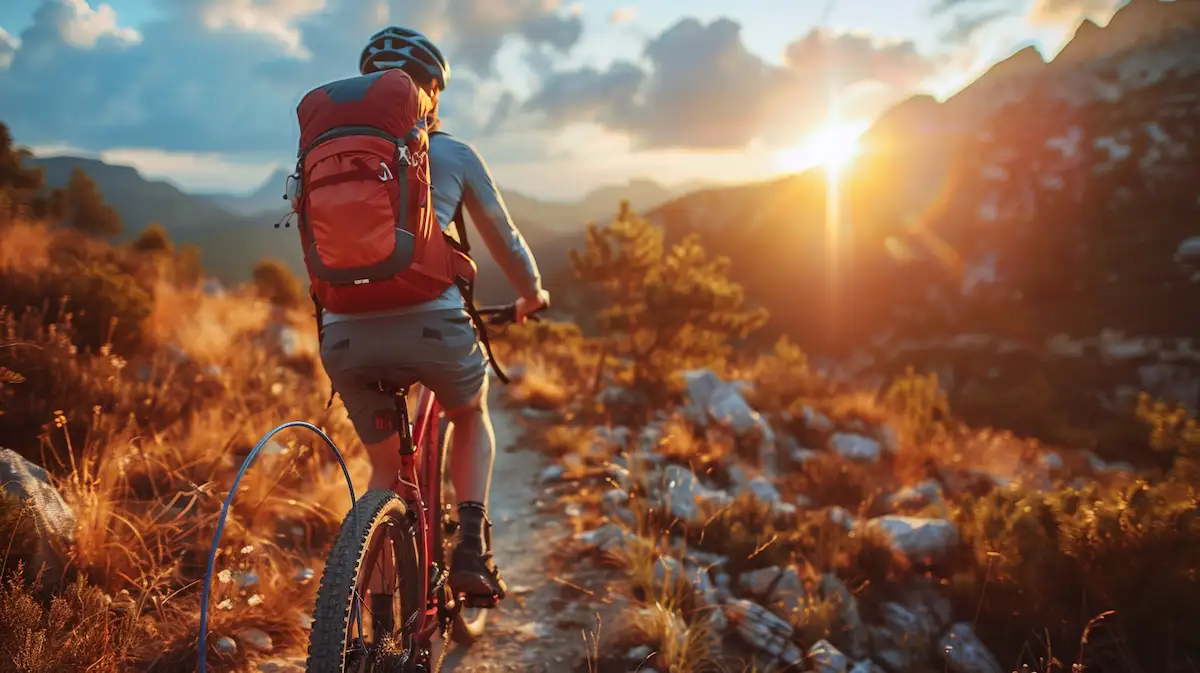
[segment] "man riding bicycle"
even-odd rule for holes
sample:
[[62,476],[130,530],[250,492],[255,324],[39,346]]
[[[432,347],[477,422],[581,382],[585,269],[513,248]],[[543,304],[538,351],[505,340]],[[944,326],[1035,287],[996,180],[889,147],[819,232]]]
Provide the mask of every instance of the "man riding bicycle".
[[[390,489],[401,465],[399,437],[393,425],[381,420],[395,415],[395,397],[360,386],[354,372],[373,369],[393,372],[393,377],[423,384],[436,395],[453,427],[449,449],[451,479],[458,499],[459,537],[451,562],[450,585],[456,593],[471,596],[504,596],[506,586],[486,544],[487,508],[496,442],[488,414],[486,359],[459,286],[451,286],[436,299],[400,309],[367,313],[339,314],[325,310],[322,317],[321,359],[334,387],[341,395],[356,432],[365,445],[372,467],[369,489]],[[359,68],[363,76],[391,69],[402,69],[429,97],[433,105],[425,121],[430,132],[428,149],[433,206],[437,222],[445,232],[453,223],[460,224],[464,206],[486,246],[520,296],[515,306],[517,322],[550,303],[531,250],[513,223],[494,180],[481,156],[471,145],[439,130],[438,101],[450,78],[449,64],[439,49],[419,31],[390,26],[372,37],[360,55]],[[372,593],[372,604],[390,605],[392,596]],[[388,613],[386,606],[373,612]]]

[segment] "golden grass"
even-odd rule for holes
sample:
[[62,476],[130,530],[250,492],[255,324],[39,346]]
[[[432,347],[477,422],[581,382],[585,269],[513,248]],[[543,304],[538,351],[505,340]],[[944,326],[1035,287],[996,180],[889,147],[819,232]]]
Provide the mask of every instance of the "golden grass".
[[[153,303],[140,328],[141,345],[130,351],[106,343],[92,352],[76,345],[71,317],[58,312],[55,301],[28,309],[14,304],[0,317],[5,348],[0,348],[0,366],[8,373],[0,390],[0,419],[7,446],[44,465],[77,518],[73,539],[64,548],[65,568],[39,585],[26,584],[35,573],[12,574],[31,555],[21,505],[4,501],[0,532],[8,544],[3,554],[4,582],[0,592],[0,669],[17,671],[118,670],[193,671],[204,564],[220,505],[251,446],[269,429],[287,420],[304,419],[324,428],[347,456],[357,488],[365,486],[367,466],[340,404],[327,411],[325,378],[300,373],[262,346],[261,334],[272,319],[293,325],[301,334],[301,355],[316,353],[311,317],[301,311],[281,312],[241,290],[210,297],[196,289],[131,275],[140,265],[132,251],[72,243],[42,226],[17,223],[0,228],[0,287],[33,287],[26,279],[45,270],[40,261],[66,245],[77,255],[103,255],[109,265],[93,267],[111,288],[143,286]],[[256,627],[271,636],[275,654],[299,651],[307,637],[305,615],[311,608],[316,582],[294,579],[303,567],[321,573],[323,556],[350,504],[341,471],[315,437],[285,432],[243,479],[224,533],[217,569],[226,580],[214,583],[209,642]],[[214,663],[213,671],[242,668],[261,656],[242,645],[233,660]],[[251,573],[258,579],[245,587],[235,579]],[[88,307],[88,296],[75,296],[71,303]]]

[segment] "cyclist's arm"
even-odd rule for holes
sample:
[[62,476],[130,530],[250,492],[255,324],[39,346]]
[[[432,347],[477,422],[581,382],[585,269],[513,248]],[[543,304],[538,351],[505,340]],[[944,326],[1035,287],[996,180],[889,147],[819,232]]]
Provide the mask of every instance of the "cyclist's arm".
[[492,176],[484,161],[472,145],[463,143],[463,203],[475,227],[495,261],[521,297],[531,301],[536,300],[542,288],[540,273],[533,255],[527,243],[515,226]]

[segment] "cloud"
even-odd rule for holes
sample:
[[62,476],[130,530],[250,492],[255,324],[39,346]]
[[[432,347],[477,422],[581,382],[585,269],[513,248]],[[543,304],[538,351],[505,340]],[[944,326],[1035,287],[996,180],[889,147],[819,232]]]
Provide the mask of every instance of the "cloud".
[[1035,22],[1045,24],[1059,24],[1077,21],[1084,18],[1109,18],[1124,0],[1036,0],[1030,11],[1030,16]]
[[949,13],[963,7],[969,7],[988,4],[993,4],[996,0],[935,0],[928,12],[932,15],[937,16]]
[[979,31],[1011,13],[1006,9],[993,9],[978,14],[957,16],[950,27],[940,35],[940,39],[944,42],[952,44],[965,44],[970,42]]
[[628,22],[633,20],[636,16],[636,8],[627,6],[617,8],[612,11],[609,17],[609,22],[614,25]]
[[15,54],[20,45],[20,41],[2,28],[0,28],[0,70],[7,69],[11,64]]
[[814,31],[787,46],[782,67],[768,63],[746,49],[738,22],[723,18],[705,24],[694,18],[683,19],[648,41],[643,52],[644,65],[620,60],[602,71],[589,67],[555,73],[523,104],[526,111],[540,114],[553,127],[565,127],[575,122],[593,123],[629,136],[637,149],[681,148],[716,150],[742,149],[756,140],[787,143],[817,123],[824,114],[830,90],[843,91],[868,82],[882,82],[897,88],[911,87],[932,71],[933,64],[919,53],[911,42],[884,44],[863,35]]
[[505,110],[493,111],[489,104],[504,103],[504,89],[491,77],[497,52],[510,39],[561,52],[569,51],[580,38],[580,16],[562,11],[546,0],[235,0],[158,0],[162,17],[135,30],[123,25],[110,5],[91,6],[83,0],[42,0],[19,41],[0,38],[0,88],[0,115],[24,144],[64,143],[87,150],[151,147],[174,153],[237,152],[286,157],[293,152],[297,134],[294,108],[305,91],[322,82],[355,74],[358,55],[368,35],[388,24],[415,26],[441,40],[454,65],[452,81],[443,99],[447,126],[466,133],[483,133]]

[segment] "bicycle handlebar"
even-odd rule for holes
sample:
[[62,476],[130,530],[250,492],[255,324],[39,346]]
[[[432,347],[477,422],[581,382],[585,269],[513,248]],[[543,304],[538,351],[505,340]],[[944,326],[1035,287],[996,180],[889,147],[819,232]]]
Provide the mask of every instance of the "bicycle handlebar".
[[[500,327],[516,323],[516,303],[505,305],[485,306],[476,308],[479,315],[485,319],[489,325]],[[535,322],[540,320],[539,314],[547,308],[542,307],[527,316],[526,319]]]

